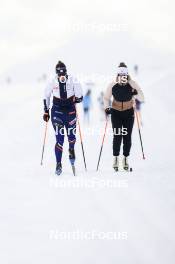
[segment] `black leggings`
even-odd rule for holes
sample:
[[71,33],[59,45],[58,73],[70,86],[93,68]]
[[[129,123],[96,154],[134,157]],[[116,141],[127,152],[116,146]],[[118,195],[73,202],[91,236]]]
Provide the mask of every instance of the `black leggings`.
[[[113,156],[118,156],[120,153],[120,149],[122,140],[123,138],[123,155],[127,157],[128,155],[129,157],[131,146],[131,138],[134,121],[134,110],[133,108],[128,110],[123,111],[119,111],[112,109],[112,113],[111,118],[113,130]],[[123,132],[127,131],[127,133],[126,135],[122,135],[122,129],[126,128],[127,129]]]

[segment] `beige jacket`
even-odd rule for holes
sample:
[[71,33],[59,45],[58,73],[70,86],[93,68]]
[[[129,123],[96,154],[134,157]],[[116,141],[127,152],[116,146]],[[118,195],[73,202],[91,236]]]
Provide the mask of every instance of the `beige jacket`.
[[[110,103],[112,95],[112,90],[113,86],[118,82],[112,81],[114,82],[111,82],[108,86],[106,91],[104,95],[104,107],[105,109],[109,107],[110,107]],[[137,95],[133,96],[133,99],[137,99],[141,102],[144,102],[144,95],[141,89],[137,83],[131,79],[130,81],[129,79],[129,83],[133,89],[136,89],[138,93]]]

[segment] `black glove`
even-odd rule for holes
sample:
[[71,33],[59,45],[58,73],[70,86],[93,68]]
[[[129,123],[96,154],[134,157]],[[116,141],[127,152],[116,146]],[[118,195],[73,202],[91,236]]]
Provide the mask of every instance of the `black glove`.
[[79,103],[82,102],[83,98],[83,96],[79,98],[77,97],[75,97],[75,103]]
[[111,113],[111,108],[106,108],[105,111],[106,115],[110,115]]
[[138,93],[136,89],[132,89],[132,95],[137,95]]
[[49,111],[50,110],[46,110],[43,116],[43,120],[46,122],[48,122],[50,118]]

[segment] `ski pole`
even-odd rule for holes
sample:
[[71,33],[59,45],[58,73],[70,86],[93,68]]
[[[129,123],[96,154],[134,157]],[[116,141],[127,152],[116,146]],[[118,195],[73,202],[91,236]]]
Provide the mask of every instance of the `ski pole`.
[[144,160],[145,158],[143,147],[143,143],[142,140],[140,127],[138,115],[137,111],[135,108],[135,112],[137,123],[139,135],[141,146],[142,154]]
[[101,158],[103,147],[106,134],[108,123],[108,118],[107,116],[106,121],[105,128],[102,140],[102,143],[99,156],[96,170],[97,172],[98,170]]
[[85,153],[84,149],[83,140],[82,136],[80,123],[78,114],[77,109],[76,107],[76,112],[78,124],[80,138],[82,151],[84,163],[85,169],[86,172],[87,170],[86,160],[85,157]]
[[48,122],[46,122],[45,130],[44,135],[43,145],[42,150],[41,161],[40,165],[41,163],[41,167],[43,165],[43,161],[45,146],[46,139],[48,124]]

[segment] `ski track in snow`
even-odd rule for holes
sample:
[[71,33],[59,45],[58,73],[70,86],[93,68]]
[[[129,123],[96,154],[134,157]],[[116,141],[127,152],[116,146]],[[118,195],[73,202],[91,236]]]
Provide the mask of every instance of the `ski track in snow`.
[[[50,123],[49,127],[43,166],[40,166],[40,160],[44,129],[44,124],[42,120],[42,98],[43,88],[41,84],[32,86],[11,86],[7,88],[13,90],[13,99],[6,96],[5,91],[1,100],[3,106],[1,110],[2,119],[1,124],[1,172],[0,183],[1,209],[0,213],[1,225],[1,263],[7,264],[38,263],[66,263],[119,263],[148,264],[146,263],[173,264],[175,256],[174,250],[175,236],[174,226],[175,218],[175,186],[173,162],[173,149],[172,140],[175,128],[168,129],[169,121],[175,116],[171,114],[169,106],[171,95],[165,103],[159,93],[164,89],[165,75],[162,80],[154,79],[143,87],[146,98],[143,114],[144,125],[142,131],[146,160],[142,161],[137,126],[134,127],[133,138],[133,147],[130,162],[133,168],[133,173],[121,172],[115,173],[112,169],[112,140],[109,135],[106,138],[99,170],[95,172],[101,141],[101,136],[83,136],[87,160],[88,170],[87,174],[84,169],[80,143],[78,138],[76,149],[77,157],[77,176],[73,177],[68,159],[67,142],[64,147],[63,164],[64,171],[62,176],[58,177],[54,175],[55,164],[54,153],[54,134]],[[55,230],[69,232],[78,230],[86,232],[95,230],[99,232],[127,232],[127,240],[68,240],[50,239],[50,230]],[[98,111],[93,108],[91,126],[104,128],[104,122],[98,121]],[[117,185],[114,187],[104,185],[110,182]],[[141,76],[143,84],[147,76]],[[83,123],[82,115],[80,115],[82,127]]]

